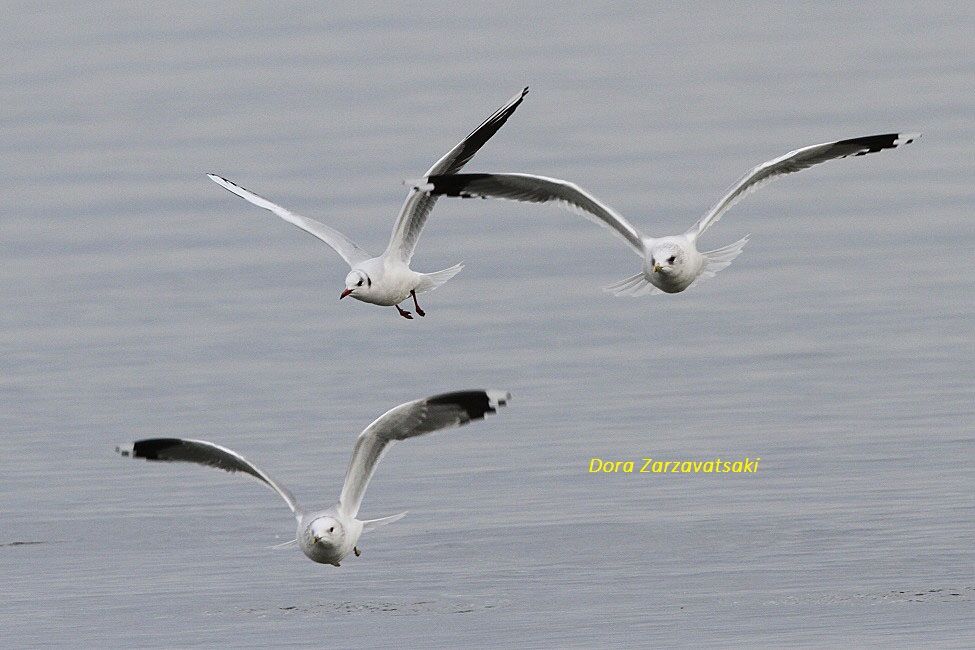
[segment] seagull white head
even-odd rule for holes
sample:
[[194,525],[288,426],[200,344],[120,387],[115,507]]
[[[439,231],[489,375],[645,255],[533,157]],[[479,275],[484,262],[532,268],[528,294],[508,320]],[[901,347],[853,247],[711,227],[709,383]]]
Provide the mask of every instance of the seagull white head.
[[649,253],[650,260],[649,267],[652,273],[661,273],[666,275],[670,275],[679,271],[684,264],[686,255],[683,249],[677,242],[665,240],[653,246]]
[[336,548],[341,546],[345,533],[344,528],[340,522],[336,519],[328,516],[324,516],[314,520],[310,525],[310,531],[314,544],[329,547]]
[[363,270],[355,269],[348,274],[345,280],[345,289],[340,295],[340,299],[350,295],[357,294],[357,297],[368,293],[372,286],[372,280]]

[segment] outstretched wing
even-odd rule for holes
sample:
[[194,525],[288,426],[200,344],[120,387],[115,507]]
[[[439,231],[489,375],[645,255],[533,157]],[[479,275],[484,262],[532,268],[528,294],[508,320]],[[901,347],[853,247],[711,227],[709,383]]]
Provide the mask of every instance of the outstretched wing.
[[757,166],[733,185],[725,195],[706,215],[687,231],[688,235],[696,238],[721,217],[723,213],[744,196],[774,178],[781,175],[796,172],[829,160],[851,156],[860,156],[908,144],[921,136],[917,133],[891,133],[843,140],[814,145],[798,149]]
[[[443,174],[451,174],[460,170],[501,127],[521,103],[529,88],[525,87],[439,160],[427,171],[426,175]],[[409,194],[399,214],[385,255],[397,255],[404,263],[409,264],[422,228],[437,199],[430,195],[412,190]]]
[[299,515],[299,507],[295,498],[289,490],[233,450],[202,440],[167,438],[142,439],[131,444],[117,446],[116,451],[124,456],[152,461],[174,461],[189,462],[217,468],[231,473],[242,472],[252,476],[269,486],[283,498],[292,512]]
[[385,449],[395,441],[418,436],[442,429],[460,426],[477,419],[483,419],[487,413],[494,413],[510,399],[510,394],[505,391],[493,390],[478,390],[448,393],[413,401],[397,406],[378,418],[363,431],[357,439],[346,475],[338,507],[347,515],[353,517],[357,515],[362,498],[377,464]]
[[367,252],[363,250],[348,238],[338,231],[315,220],[298,215],[226,179],[214,174],[207,174],[209,179],[236,195],[259,207],[266,209],[288,222],[311,234],[335,250],[351,267],[371,257]]
[[502,174],[484,173],[477,174],[431,175],[417,182],[417,188],[434,196],[442,195],[465,198],[494,198],[537,203],[555,202],[582,214],[595,223],[610,228],[622,237],[640,256],[645,256],[645,247],[639,232],[627,220],[574,183],[563,180],[528,174]]

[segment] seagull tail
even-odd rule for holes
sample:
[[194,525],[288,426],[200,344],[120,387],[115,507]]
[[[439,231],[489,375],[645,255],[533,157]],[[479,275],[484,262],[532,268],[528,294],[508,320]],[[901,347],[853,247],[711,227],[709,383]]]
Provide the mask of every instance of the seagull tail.
[[635,275],[628,277],[617,283],[607,286],[604,290],[618,297],[631,296],[640,296],[648,294],[660,293],[646,278],[642,271]]
[[714,250],[701,253],[705,258],[705,265],[700,275],[701,279],[713,277],[719,271],[729,266],[734,259],[742,252],[743,248],[749,241],[750,235],[746,236],[730,245]]
[[295,539],[279,544],[268,547],[275,550],[277,550],[294,547],[298,545],[298,540]]
[[464,268],[463,263],[461,263],[446,269],[432,273],[426,274],[421,274],[422,277],[419,285],[417,288],[418,291],[431,291],[437,288],[446,282],[458,273]]
[[405,511],[398,514],[382,518],[363,521],[363,532],[367,532],[402,519],[406,515],[408,511]]

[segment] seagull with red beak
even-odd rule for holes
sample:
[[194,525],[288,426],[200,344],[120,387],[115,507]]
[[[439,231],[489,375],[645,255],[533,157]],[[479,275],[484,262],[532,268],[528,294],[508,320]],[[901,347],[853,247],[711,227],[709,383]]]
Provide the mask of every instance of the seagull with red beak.
[[[212,181],[253,204],[270,211],[284,220],[313,235],[335,250],[352,267],[339,298],[350,296],[360,301],[383,306],[395,306],[402,318],[413,319],[412,313],[400,307],[399,303],[411,298],[417,315],[426,316],[417,301],[417,293],[433,290],[454,276],[463,268],[462,263],[434,273],[418,273],[409,268],[418,238],[437,197],[414,189],[410,191],[397,219],[388,245],[382,256],[372,256],[338,231],[317,221],[296,214],[220,176],[207,174]],[[431,167],[426,176],[457,173],[501,127],[521,103],[528,91],[527,87],[513,97]]]

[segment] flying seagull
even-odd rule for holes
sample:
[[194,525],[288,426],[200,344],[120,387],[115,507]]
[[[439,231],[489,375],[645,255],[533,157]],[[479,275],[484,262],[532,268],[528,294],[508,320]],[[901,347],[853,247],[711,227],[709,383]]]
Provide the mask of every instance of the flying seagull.
[[209,466],[231,472],[242,472],[252,476],[269,486],[285,501],[297,520],[296,539],[276,547],[298,545],[307,557],[316,562],[337,566],[351,551],[358,557],[360,553],[357,543],[362,533],[401,519],[406,512],[378,519],[360,520],[357,516],[365,491],[380,458],[393,442],[418,436],[442,429],[460,426],[494,413],[510,399],[509,392],[496,390],[473,390],[443,394],[402,404],[390,410],[370,424],[357,438],[338,503],[326,509],[308,510],[301,507],[294,496],[287,488],[231,449],[203,440],[168,438],[145,439],[115,448],[122,455],[154,461],[183,461]]
[[[298,215],[218,175],[207,174],[212,181],[253,204],[270,211],[281,218],[316,237],[335,250],[351,267],[339,299],[349,296],[364,302],[385,306],[395,306],[402,317],[412,320],[412,314],[398,305],[411,296],[417,314],[422,317],[425,313],[418,304],[416,294],[437,288],[455,275],[464,267],[462,263],[434,273],[417,273],[409,268],[418,237],[437,199],[421,192],[410,191],[396,221],[388,246],[381,256],[374,257],[338,231],[315,220]],[[528,91],[527,87],[513,97],[431,167],[426,175],[452,174],[460,170],[501,127],[519,106]]]
[[860,156],[908,144],[921,136],[916,133],[891,133],[829,142],[800,148],[757,166],[739,180],[708,213],[683,234],[661,237],[645,237],[623,217],[577,185],[565,180],[521,173],[433,175],[407,183],[433,197],[442,195],[466,198],[495,198],[538,203],[555,202],[584,215],[599,224],[610,228],[623,238],[643,259],[642,271],[608,287],[607,291],[619,295],[640,295],[659,292],[674,293],[683,291],[699,277],[708,278],[725,268],[739,255],[749,236],[729,245],[710,251],[698,252],[697,239],[743,196],[780,175],[796,172],[829,160],[851,156]]

